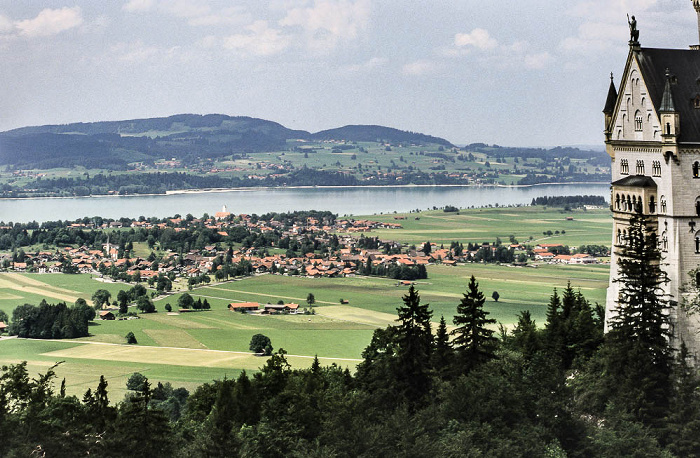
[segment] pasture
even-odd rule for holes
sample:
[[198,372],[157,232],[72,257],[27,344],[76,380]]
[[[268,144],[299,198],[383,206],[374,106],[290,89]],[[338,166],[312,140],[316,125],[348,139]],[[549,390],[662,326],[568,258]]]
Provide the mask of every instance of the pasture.
[[[261,333],[271,337],[273,348],[285,348],[293,367],[308,367],[316,354],[323,364],[333,364],[354,369],[374,330],[395,323],[396,311],[407,288],[390,279],[372,277],[312,278],[271,275],[258,276],[208,285],[189,292],[194,298],[208,299],[212,310],[171,315],[164,311],[169,302],[175,309],[180,292],[155,299],[157,314],[140,315],[140,320],[95,321],[90,327],[91,336],[71,341],[39,341],[3,338],[0,342],[0,365],[27,360],[32,374],[43,372],[56,362],[63,361],[56,369],[59,379],[66,376],[68,393],[79,395],[96,386],[101,374],[109,380],[112,401],[122,399],[126,379],[133,372],[143,372],[152,382],[169,381],[174,385],[191,388],[213,379],[236,376],[241,370],[256,371],[266,359],[250,354],[248,347],[252,335]],[[486,309],[492,318],[511,328],[522,310],[529,310],[538,325],[544,324],[546,305],[554,288],[563,289],[569,282],[592,303],[604,303],[609,271],[608,265],[540,265],[536,267],[515,267],[491,264],[468,264],[455,266],[435,265],[428,267],[428,279],[416,281],[416,286],[422,301],[430,304],[435,325],[443,315],[449,325],[471,275],[475,276],[486,299]],[[610,221],[605,211],[563,213],[556,209],[524,208],[460,210],[459,214],[436,211],[407,214],[401,222],[405,229],[372,231],[369,235],[415,245],[427,240],[436,243],[493,241],[499,236],[506,244],[510,235],[523,242],[609,245]],[[44,298],[50,302],[66,301],[72,303],[79,297],[89,300],[96,289],[108,289],[115,298],[118,291],[133,285],[102,282],[90,275],[30,274],[0,274],[0,308],[10,315],[15,306],[25,303],[37,304]],[[304,309],[308,293],[315,295],[314,314],[254,316],[227,311],[230,302],[296,302]],[[134,332],[139,345],[126,346],[124,335]],[[396,222],[393,215],[377,215],[367,218]],[[560,230],[560,236],[543,237],[541,232]],[[497,290],[501,298],[496,302],[490,297]]]

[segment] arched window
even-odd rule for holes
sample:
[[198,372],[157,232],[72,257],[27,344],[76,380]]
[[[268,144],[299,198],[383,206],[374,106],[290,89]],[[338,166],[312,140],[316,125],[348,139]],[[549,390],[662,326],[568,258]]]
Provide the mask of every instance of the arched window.
[[660,212],[662,213],[666,213],[667,208],[665,196],[661,196],[660,201]]
[[695,252],[696,254],[700,254],[700,233],[697,233],[695,237]]
[[640,132],[643,130],[643,117],[640,111],[636,111],[635,116],[635,131]]
[[653,161],[652,164],[652,175],[656,177],[660,177],[661,175],[661,162],[659,161]]
[[655,213],[656,209],[656,204],[654,196],[652,194],[649,199],[649,212],[651,213]]
[[620,210],[620,195],[618,194],[616,194],[615,201],[615,206],[616,210]]
[[620,229],[618,229],[617,232],[616,243],[617,245],[621,245],[622,243],[622,233]]
[[668,121],[666,124],[666,133],[667,135],[671,135],[671,125]]
[[700,174],[700,162],[696,161],[695,163],[694,161],[692,168],[693,178],[698,178]]
[[668,241],[667,232],[665,231],[662,233],[661,246],[662,251],[668,251]]
[[626,210],[628,211],[632,211],[633,210],[632,201],[631,197],[628,194],[627,199],[627,206]]
[[627,159],[622,159],[620,163],[620,173],[623,174],[628,174],[629,172],[629,164]]
[[644,161],[642,160],[637,160],[636,163],[636,174],[639,175],[644,175],[645,171]]

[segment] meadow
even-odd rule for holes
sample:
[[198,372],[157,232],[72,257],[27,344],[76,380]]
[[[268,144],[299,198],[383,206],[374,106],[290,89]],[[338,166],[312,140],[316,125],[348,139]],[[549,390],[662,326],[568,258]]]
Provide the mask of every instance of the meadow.
[[[4,338],[0,342],[0,365],[27,360],[32,373],[42,372],[58,361],[64,361],[56,370],[60,378],[66,376],[68,393],[78,394],[95,387],[100,375],[107,376],[116,400],[122,395],[126,378],[133,372],[142,372],[153,381],[170,381],[173,385],[191,388],[213,379],[236,376],[241,370],[256,371],[266,359],[250,354],[248,347],[252,335],[260,333],[270,336],[274,349],[285,348],[293,367],[308,367],[316,354],[323,364],[334,364],[354,370],[375,329],[394,323],[396,311],[407,288],[390,279],[371,277],[329,278],[306,278],[271,275],[261,275],[193,289],[190,293],[194,298],[208,299],[212,310],[172,315],[165,312],[165,304],[176,305],[180,292],[155,299],[158,314],[141,315],[140,319],[117,321],[97,321],[90,326],[90,337],[69,341],[37,341]],[[415,282],[422,301],[430,304],[436,324],[442,315],[450,323],[471,275],[475,276],[487,300],[485,308],[500,324],[512,329],[520,312],[528,309],[538,325],[544,324],[546,305],[554,288],[563,289],[569,282],[592,303],[604,303],[610,266],[604,264],[571,266],[542,264],[535,267],[518,267],[490,264],[464,264],[456,266],[434,265],[428,267],[428,279]],[[403,216],[404,229],[372,231],[369,235],[415,245],[427,240],[440,244],[492,241],[499,236],[506,244],[510,236],[527,243],[599,244],[609,245],[610,220],[606,210],[570,213],[555,209],[521,207],[461,210],[459,214],[436,211],[396,215],[378,215],[369,218],[396,222],[394,216]],[[79,297],[89,300],[94,291],[101,288],[109,290],[114,298],[120,289],[128,289],[131,285],[102,282],[90,275],[32,274],[0,274],[0,309],[10,314],[18,304],[39,302],[44,296],[50,303],[62,300],[73,302]],[[229,312],[227,306],[230,302],[249,301],[263,303],[296,302],[304,309],[309,292],[315,296],[314,314],[258,316]],[[139,345],[126,346],[124,335],[133,331]],[[560,235],[549,237],[541,235],[546,230],[560,231]],[[499,301],[491,299],[494,291],[499,293]]]

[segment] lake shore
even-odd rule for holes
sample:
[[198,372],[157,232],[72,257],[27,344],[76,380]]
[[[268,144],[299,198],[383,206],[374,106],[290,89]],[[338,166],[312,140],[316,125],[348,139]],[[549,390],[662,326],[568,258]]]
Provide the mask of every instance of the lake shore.
[[239,192],[244,191],[248,192],[293,189],[386,189],[455,188],[531,188],[543,186],[567,186],[604,185],[608,182],[570,182],[564,183],[548,182],[525,185],[481,184],[428,184],[422,185],[418,184],[396,185],[364,185],[342,186],[291,186],[269,187],[264,186],[224,188],[206,188],[175,190],[167,191],[163,194],[155,193],[131,194],[124,195],[114,194],[103,194],[83,196],[46,196],[24,197],[0,197],[0,201],[11,201],[57,199],[90,199],[113,198],[129,198],[155,196],[162,196],[211,193]]

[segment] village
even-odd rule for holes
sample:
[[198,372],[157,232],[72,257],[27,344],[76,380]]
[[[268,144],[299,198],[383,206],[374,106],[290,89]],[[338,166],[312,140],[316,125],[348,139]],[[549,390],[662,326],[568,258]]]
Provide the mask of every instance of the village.
[[[59,247],[32,252],[8,253],[0,257],[0,265],[4,271],[43,273],[85,273],[126,281],[147,281],[152,285],[162,276],[171,282],[182,278],[189,287],[211,281],[211,276],[220,281],[233,276],[269,273],[313,277],[343,277],[359,275],[377,275],[406,280],[427,277],[425,267],[434,264],[453,265],[470,262],[489,262],[536,267],[537,263],[590,264],[605,262],[606,252],[599,257],[584,252],[576,253],[567,246],[555,243],[536,243],[532,244],[489,242],[463,244],[454,242],[448,247],[427,241],[417,246],[366,236],[376,229],[402,230],[400,222],[407,216],[395,216],[393,223],[359,219],[318,216],[263,218],[253,215],[233,215],[224,208],[220,212],[200,218],[176,216],[162,220],[129,219],[66,222],[64,228],[69,231],[103,231],[114,235],[120,231],[134,230],[163,237],[163,232],[185,235],[186,239],[198,238],[205,229],[210,236],[201,248],[193,241],[190,249],[178,251],[160,247],[158,242],[149,238],[147,255],[137,255],[122,244],[106,242],[97,244]],[[233,241],[242,239],[241,233],[258,236],[250,246]],[[303,239],[306,245],[290,251],[290,244]],[[3,226],[0,232],[11,229]]]

